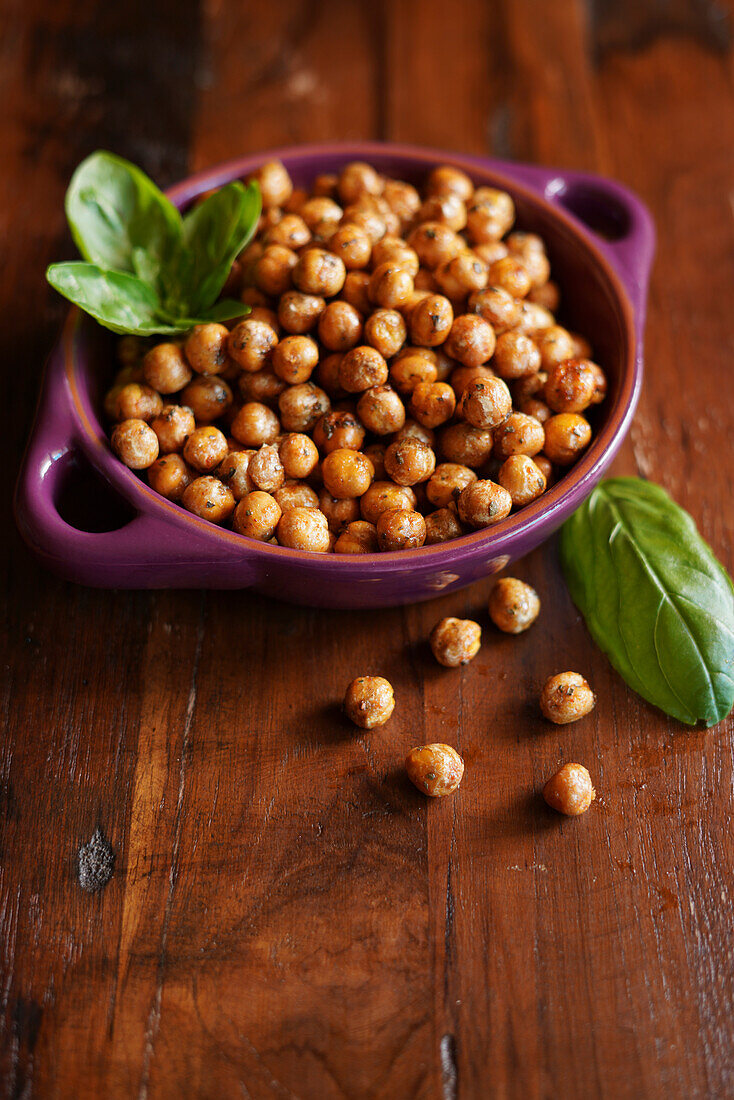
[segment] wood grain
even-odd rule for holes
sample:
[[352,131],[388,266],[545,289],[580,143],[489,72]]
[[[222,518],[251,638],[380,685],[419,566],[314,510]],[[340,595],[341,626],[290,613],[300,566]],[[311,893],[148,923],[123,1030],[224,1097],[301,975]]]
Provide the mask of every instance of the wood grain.
[[[541,621],[523,638],[497,637],[486,617],[488,583],[416,608],[355,614],[290,608],[242,593],[105,593],[72,588],[40,571],[12,532],[2,546],[8,597],[2,648],[4,731],[0,747],[0,1096],[11,1097],[395,1098],[724,1097],[734,1093],[732,719],[707,732],[682,729],[632,695],[593,646],[562,584],[552,544],[515,567],[544,600]],[[718,555],[733,568],[731,347],[733,98],[730,14],[721,4],[624,4],[555,0],[374,3],[210,0],[160,4],[10,0],[0,41],[0,113],[3,347],[10,415],[2,438],[5,505],[32,415],[41,362],[62,311],[41,280],[44,263],[71,254],[60,205],[69,170],[98,144],[134,157],[162,183],[237,153],[299,141],[377,137],[589,168],[616,175],[641,193],[655,213],[660,236],[646,341],[648,372],[640,412],[616,469],[655,478],[692,512]],[[411,745],[433,739],[454,743],[466,760],[466,778],[456,797],[430,806],[405,782],[400,763]],[[600,698],[595,714],[573,728],[547,728],[534,704],[544,676],[567,666],[585,672]],[[346,682],[369,671],[389,676],[399,698],[395,716],[380,732],[356,733],[338,713]],[[565,759],[580,759],[592,772],[600,798],[584,820],[560,821],[537,798],[545,778]],[[477,617],[485,629],[484,649],[469,668],[450,672],[433,664],[425,640],[434,620],[447,613]],[[110,885],[90,896],[77,883],[77,851],[99,826],[117,857]]]

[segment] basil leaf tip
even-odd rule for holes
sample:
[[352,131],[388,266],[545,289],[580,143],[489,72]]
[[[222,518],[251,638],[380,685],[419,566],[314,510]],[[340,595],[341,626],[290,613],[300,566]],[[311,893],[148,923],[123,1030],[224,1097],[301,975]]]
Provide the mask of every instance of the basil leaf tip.
[[734,706],[734,590],[731,579],[699,533],[691,516],[671,499],[660,486],[637,478],[614,478],[603,481],[562,527],[560,539],[561,563],[570,594],[583,615],[592,636],[617,671],[636,692],[670,716],[692,726],[701,720],[708,728],[725,718]]

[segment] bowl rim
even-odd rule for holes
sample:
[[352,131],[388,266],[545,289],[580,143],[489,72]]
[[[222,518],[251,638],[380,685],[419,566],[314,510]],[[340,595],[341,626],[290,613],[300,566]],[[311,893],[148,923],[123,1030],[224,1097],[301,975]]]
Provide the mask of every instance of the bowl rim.
[[[339,142],[295,145],[265,150],[232,159],[194,173],[165,191],[167,196],[180,207],[204,190],[241,177],[268,160],[278,159],[291,163],[335,156],[349,160],[388,156],[427,167],[446,164],[521,196],[525,202],[540,209],[569,236],[584,246],[602,277],[602,283],[620,315],[625,348],[618,394],[605,423],[581,458],[542,496],[491,527],[479,529],[448,541],[411,550],[352,555],[335,553],[321,554],[261,542],[207,521],[157,493],[113,454],[99,416],[89,419],[81,392],[87,387],[76,375],[80,358],[94,355],[93,349],[79,346],[87,338],[87,319],[74,307],[70,312],[62,333],[63,367],[76,414],[85,432],[85,443],[93,448],[97,467],[130,504],[143,514],[168,513],[167,519],[240,550],[242,557],[309,562],[323,561],[356,570],[378,562],[382,569],[404,568],[411,562],[436,566],[473,551],[487,552],[489,557],[500,557],[506,550],[505,542],[530,535],[546,525],[554,529],[577,507],[599,479],[621,445],[635,411],[642,380],[642,359],[637,353],[637,337],[634,310],[624,284],[603,249],[603,243],[581,221],[546,197],[540,190],[496,168],[494,159],[390,142]],[[548,176],[563,174],[548,167]]]

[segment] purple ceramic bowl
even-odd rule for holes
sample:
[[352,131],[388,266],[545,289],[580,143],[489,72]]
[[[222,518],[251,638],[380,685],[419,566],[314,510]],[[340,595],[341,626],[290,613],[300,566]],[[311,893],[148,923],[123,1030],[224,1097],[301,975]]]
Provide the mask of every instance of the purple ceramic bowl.
[[111,373],[112,343],[109,334],[73,310],[48,363],[34,429],[21,469],[16,496],[16,519],[23,538],[40,560],[63,577],[87,585],[134,588],[193,587],[252,589],[296,603],[343,608],[389,606],[418,601],[461,588],[498,570],[539,545],[581,504],[611,464],[629,428],[642,382],[642,339],[647,281],[654,245],[654,230],[647,210],[628,189],[597,176],[396,145],[358,143],[281,149],[243,158],[194,176],[170,190],[170,198],[183,207],[198,193],[244,175],[269,158],[282,158],[297,185],[308,185],[319,172],[334,172],[353,159],[367,160],[387,174],[419,183],[433,165],[444,162],[465,170],[477,184],[507,189],[516,201],[518,226],[539,233],[547,243],[554,274],[563,291],[563,318],[569,326],[589,336],[610,381],[609,395],[598,411],[593,442],[580,461],[541,498],[496,526],[441,545],[406,552],[356,556],[311,554],[257,542],[203,521],[156,494],[112,454],[100,415],[101,396]]

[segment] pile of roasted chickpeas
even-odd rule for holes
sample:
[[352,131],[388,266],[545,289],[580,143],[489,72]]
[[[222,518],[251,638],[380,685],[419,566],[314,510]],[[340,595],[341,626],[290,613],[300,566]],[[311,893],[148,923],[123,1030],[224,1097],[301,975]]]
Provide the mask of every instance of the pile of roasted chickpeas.
[[367,163],[348,163],[339,174],[316,177],[311,193],[295,188],[283,164],[270,161],[253,174],[262,192],[263,210],[258,233],[235,263],[224,292],[239,296],[252,310],[240,323],[199,325],[187,337],[154,343],[127,336],[118,343],[121,367],[104,401],[114,451],[129,468],[146,472],[151,488],[199,516],[251,538],[301,550],[355,554],[409,549],[440,543],[492,525],[541,496],[552,481],[583,454],[593,434],[586,412],[604,399],[607,383],[586,338],[555,323],[560,296],[541,237],[514,229],[515,209],[509,193],[478,186],[459,169],[439,165],[428,174],[422,194],[410,183],[384,177]]
[[[432,743],[413,748],[405,759],[405,769],[410,780],[424,794],[433,798],[443,797],[454,792],[460,784],[464,773],[464,762],[456,749],[445,743]],[[577,672],[565,672],[548,677],[542,689],[539,704],[544,717],[553,723],[565,725],[579,720],[591,712],[596,704],[596,698],[587,680]],[[540,611],[540,600],[534,588],[517,578],[506,577],[497,581],[491,591],[488,610],[493,623],[504,633],[521,634],[534,623]],[[380,676],[362,676],[350,682],[344,700],[344,712],[354,724],[364,729],[372,729],[383,725],[391,718],[395,705],[394,691],[389,681]],[[482,628],[473,620],[446,617],[436,623],[430,635],[429,644],[436,662],[448,668],[456,668],[468,664],[480,652]],[[596,795],[588,770],[580,763],[570,762],[565,764],[548,780],[543,789],[543,798],[550,807],[567,816],[579,816],[588,810]]]

